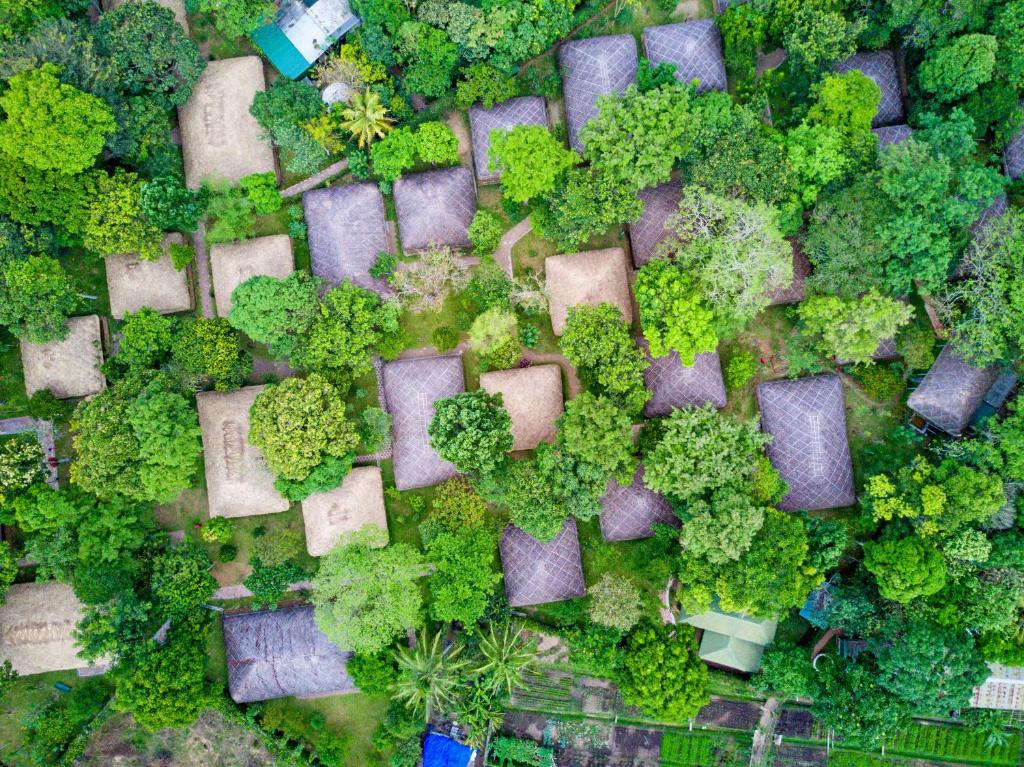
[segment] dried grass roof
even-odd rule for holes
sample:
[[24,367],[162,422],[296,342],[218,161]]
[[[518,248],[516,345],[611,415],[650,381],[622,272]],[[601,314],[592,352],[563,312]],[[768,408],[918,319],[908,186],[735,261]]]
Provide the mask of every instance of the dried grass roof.
[[313,273],[335,285],[345,280],[383,295],[389,295],[391,291],[386,280],[371,277],[369,271],[376,261],[378,254],[389,250],[384,200],[376,183],[366,182],[312,190],[302,196]]
[[492,394],[501,393],[504,405],[511,418],[514,443],[513,450],[531,450],[543,442],[553,442],[556,435],[556,422],[563,412],[561,369],[558,365],[550,364],[481,373],[479,380],[480,388]]
[[250,419],[249,411],[257,395],[264,390],[265,386],[249,386],[230,392],[200,392],[196,397],[202,436],[210,516],[241,517],[280,512],[288,509],[291,504],[274,490],[274,479],[260,451],[249,443],[248,436]]
[[675,76],[677,81],[688,84],[694,80],[699,80],[698,93],[713,90],[725,91],[727,87],[727,78],[722,48],[722,39],[714,19],[698,19],[660,26],[646,27],[642,33],[642,44],[646,55],[652,66],[667,63],[676,65]]
[[563,76],[563,89],[569,141],[574,150],[583,151],[579,136],[581,129],[599,112],[597,102],[600,96],[624,92],[629,85],[635,82],[638,62],[635,38],[630,35],[614,35],[571,41],[562,45],[559,52],[559,61]]
[[[170,10],[174,13],[175,19],[182,27],[187,35],[189,33],[189,29],[186,10],[184,0],[153,0],[157,4]],[[104,0],[103,4],[104,10],[109,11],[114,10],[130,0]]]
[[570,307],[581,304],[597,305],[606,302],[618,307],[626,323],[632,323],[632,307],[625,252],[620,248],[610,248],[567,255],[556,255],[545,259],[546,288],[549,295],[549,310],[553,331],[559,337],[564,331]]
[[878,127],[896,125],[904,122],[905,114],[895,54],[893,50],[877,50],[879,51],[859,52],[835,67],[836,73],[845,73],[852,70],[859,70],[874,81],[881,90],[881,98],[878,110],[872,121],[872,127]]
[[380,468],[376,466],[354,467],[338,488],[324,492],[314,493],[301,502],[305,531],[306,545],[309,555],[316,557],[322,556],[337,546],[341,536],[358,530],[366,524],[375,525],[387,533],[388,527],[383,492],[383,486]]
[[226,317],[232,307],[231,294],[240,284],[255,276],[262,275],[283,279],[295,270],[290,237],[286,235],[272,235],[231,243],[214,245],[210,250],[210,258],[215,300],[219,316]]
[[346,664],[352,653],[343,651],[329,641],[315,624],[313,607],[308,605],[268,611],[224,615],[223,624],[229,688],[232,699],[239,704],[288,696],[308,696],[355,691],[355,683],[346,671]]
[[[1004,151],[1003,157],[1004,163],[1004,171],[1011,179],[1016,180],[1024,176],[1024,126],[1015,135],[1008,144]],[[1019,103],[1024,108],[1024,99]]]
[[434,403],[438,400],[456,395],[466,390],[461,356],[454,355],[404,359],[387,363],[383,367],[383,383],[387,408],[393,419],[393,462],[396,487],[400,490],[431,486],[455,476],[457,472],[454,466],[441,458],[431,446],[427,429],[434,414]]
[[548,121],[544,98],[537,96],[524,96],[499,103],[487,109],[475,104],[469,111],[469,116],[475,172],[477,180],[481,183],[496,183],[500,178],[500,172],[489,170],[489,151],[492,130],[509,130],[520,125],[535,125],[547,127]]
[[186,104],[178,110],[185,172],[188,186],[196,190],[207,180],[235,183],[249,174],[275,172],[274,154],[270,143],[249,111],[254,95],[266,89],[262,60],[256,55],[209,61]]
[[170,244],[184,244],[184,238],[178,232],[165,236],[163,243],[163,254],[155,261],[142,260],[137,254],[112,255],[104,258],[111,313],[114,318],[121,319],[128,313],[135,313],[145,306],[164,315],[191,310],[193,305],[187,269],[176,270],[168,253]]
[[970,707],[1014,711],[1024,711],[1024,667],[1015,667],[994,663],[987,663],[990,675],[983,684],[974,689],[970,703]]
[[757,397],[761,413],[761,428],[773,438],[766,451],[772,464],[789,486],[789,491],[778,505],[783,510],[813,510],[849,506],[855,502],[852,466],[846,429],[842,382],[838,375],[823,375],[797,379],[770,381],[757,385]]
[[795,238],[787,238],[793,249],[793,281],[787,286],[781,287],[770,293],[770,306],[798,303],[805,298],[805,281],[812,271],[810,263],[799,244]]
[[638,269],[645,265],[655,256],[656,246],[669,236],[670,232],[665,228],[666,221],[678,211],[681,194],[681,184],[677,182],[670,182],[654,187],[650,187],[640,191],[637,196],[644,204],[643,210],[636,222],[629,224],[628,228],[634,266]]
[[905,124],[897,124],[899,125],[886,126],[874,128],[872,132],[877,136],[879,149],[892,145],[897,145],[913,135],[913,129],[909,126]]
[[693,366],[684,366],[677,352],[673,351],[662,357],[651,357],[646,339],[641,338],[639,342],[650,364],[643,374],[645,386],[653,395],[644,406],[644,414],[648,417],[667,416],[675,408],[712,404],[717,408],[725,407],[727,399],[718,351],[696,354]]
[[29,397],[39,390],[48,390],[59,399],[82,397],[94,394],[105,388],[106,382],[100,368],[103,362],[102,337],[99,315],[80,316],[67,319],[68,334],[63,340],[37,344],[21,340],[20,349],[26,393]]
[[512,607],[542,604],[584,596],[586,592],[575,520],[570,517],[555,538],[547,543],[542,543],[513,525],[507,526],[500,539],[500,552],[505,581],[506,598]]
[[974,412],[982,402],[988,390],[998,376],[998,371],[995,367],[979,368],[970,364],[955,352],[951,345],[947,345],[942,350],[920,384],[908,397],[907,405],[936,427],[954,436],[960,435],[969,423]]
[[402,176],[394,185],[394,199],[402,248],[408,252],[424,251],[432,245],[445,245],[455,248],[469,248],[468,230],[476,210],[475,188],[472,173],[462,166]]
[[606,492],[601,499],[600,525],[603,537],[609,541],[622,541],[646,538],[654,534],[652,525],[656,523],[671,524],[679,527],[679,520],[673,513],[668,501],[661,495],[647,488],[643,482],[644,470],[641,464],[635,471],[631,484],[623,486],[613,479],[609,481]]
[[13,584],[7,590],[5,603],[0,606],[0,663],[9,659],[15,671],[23,676],[61,670],[81,668],[89,664],[79,657],[72,633],[82,616],[83,607],[70,586],[52,581],[48,582]]

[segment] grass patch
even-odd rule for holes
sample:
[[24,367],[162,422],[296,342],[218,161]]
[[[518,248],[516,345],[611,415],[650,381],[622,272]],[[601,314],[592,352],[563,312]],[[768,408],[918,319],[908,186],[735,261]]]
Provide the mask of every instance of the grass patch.
[[388,705],[388,698],[372,696],[357,693],[309,700],[287,698],[270,701],[266,704],[268,710],[283,709],[300,712],[307,719],[317,712],[325,718],[325,729],[332,732],[348,734],[350,739],[344,763],[347,767],[363,767],[381,762],[380,753],[372,743],[372,736],[378,723],[383,717]]
[[223,616],[215,613],[215,617],[208,630],[207,634],[205,654],[207,659],[206,678],[222,686],[226,686],[228,681],[227,670],[226,650],[223,638]]
[[212,59],[225,59],[240,56],[259,54],[257,50],[247,37],[231,38],[227,37],[216,28],[213,22],[213,14],[207,13],[189,13],[188,18],[191,36],[203,52]]
[[73,688],[82,683],[74,671],[60,671],[21,677],[15,680],[12,687],[2,699],[2,707],[3,715],[0,719],[0,762],[7,767],[32,767],[25,752],[23,722],[42,706],[60,694],[53,686],[59,682],[65,683]]
[[21,360],[19,342],[7,329],[0,329],[0,417],[15,417],[25,414],[28,404],[28,399],[25,392],[24,378]]

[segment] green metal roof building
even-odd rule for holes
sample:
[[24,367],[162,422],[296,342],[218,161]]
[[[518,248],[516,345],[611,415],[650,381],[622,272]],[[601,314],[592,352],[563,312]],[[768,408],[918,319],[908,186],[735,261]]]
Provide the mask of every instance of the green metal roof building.
[[681,615],[682,622],[701,629],[703,633],[698,653],[705,662],[747,673],[755,673],[759,668],[764,648],[773,642],[778,623],[776,619],[757,619],[741,614],[723,612],[714,608],[706,612],[691,616]]
[[360,23],[360,19],[352,12],[348,0],[290,0],[279,10],[273,22],[253,32],[250,37],[263,53],[280,72],[291,79],[296,79],[304,74],[330,46],[351,29]]

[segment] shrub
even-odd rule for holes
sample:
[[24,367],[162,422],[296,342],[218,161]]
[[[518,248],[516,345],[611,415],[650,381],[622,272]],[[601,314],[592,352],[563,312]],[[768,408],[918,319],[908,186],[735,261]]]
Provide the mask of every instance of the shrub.
[[734,352],[729,359],[726,370],[726,384],[729,389],[736,390],[744,388],[756,375],[759,359],[756,353],[751,350],[741,349]]
[[201,536],[204,541],[210,543],[227,543],[231,538],[234,530],[232,521],[228,518],[222,517],[213,517],[202,528]]
[[901,375],[888,366],[871,363],[856,366],[854,370],[855,375],[863,387],[866,394],[874,400],[882,402],[890,400],[904,390],[904,381]]
[[776,505],[789,490],[788,484],[782,478],[765,455],[760,454],[755,457],[755,467],[752,478],[752,494],[755,500],[765,504]]
[[475,319],[469,331],[469,343],[471,348],[486,359],[496,353],[508,354],[505,350],[511,342],[518,349],[518,327],[515,315],[506,309],[496,306],[487,310]]
[[480,209],[475,214],[468,230],[468,235],[474,251],[478,256],[489,255],[494,253],[500,243],[503,232],[501,220],[492,213],[486,210]]
[[388,412],[378,407],[367,407],[361,414],[357,430],[364,447],[369,453],[375,453],[391,443],[392,418]]
[[418,158],[423,162],[435,165],[451,165],[458,162],[458,141],[451,129],[444,123],[436,121],[431,121],[421,124],[415,134]]
[[275,567],[265,567],[258,563],[254,565],[253,572],[242,583],[253,592],[252,604],[254,609],[258,610],[264,608],[275,609],[278,603],[286,594],[289,585],[306,579],[308,575],[304,569],[293,563],[289,562]]
[[370,267],[369,272],[370,276],[376,279],[384,279],[389,278],[396,268],[398,261],[397,257],[387,252],[380,252],[374,264]]
[[527,348],[533,348],[539,342],[540,331],[538,327],[531,323],[526,323],[520,326],[519,335],[520,343]]
[[936,356],[934,351],[935,341],[935,336],[931,329],[926,327],[919,327],[916,323],[912,323],[896,336],[896,349],[910,370],[926,370],[932,365]]
[[233,544],[228,543],[221,546],[218,553],[218,559],[222,562],[231,562],[236,559],[238,552],[237,546]]
[[251,561],[258,561],[265,567],[275,567],[284,564],[298,555],[301,547],[302,537],[298,532],[290,529],[276,531],[274,535],[265,535],[257,537],[253,540],[251,552]]
[[177,271],[181,271],[191,263],[195,258],[195,251],[193,247],[186,244],[173,243],[169,246],[168,251],[172,264]]
[[430,519],[451,532],[479,527],[483,524],[486,511],[486,503],[463,477],[456,477],[446,481],[437,487],[431,506]]
[[251,202],[255,213],[261,215],[272,214],[279,210],[282,204],[282,198],[276,187],[276,176],[274,172],[268,172],[259,174],[252,174],[243,178],[239,182],[239,186],[244,192],[247,199]]
[[393,655],[389,651],[373,654],[357,653],[348,661],[347,670],[362,693],[369,695],[385,695],[396,680],[398,675],[393,659]]
[[455,348],[459,342],[459,334],[456,329],[448,325],[444,325],[435,329],[432,334],[432,343],[437,351],[443,353]]

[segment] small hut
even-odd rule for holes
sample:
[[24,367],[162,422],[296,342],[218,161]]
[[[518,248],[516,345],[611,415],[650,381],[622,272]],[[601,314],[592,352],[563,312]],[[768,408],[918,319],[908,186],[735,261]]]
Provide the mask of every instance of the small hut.
[[670,504],[663,496],[647,488],[643,482],[644,470],[642,464],[636,468],[631,484],[623,486],[613,479],[609,481],[604,495],[601,499],[600,527],[605,541],[626,541],[651,537],[654,533],[652,525],[658,523],[679,526],[679,520],[672,511]]
[[675,79],[682,83],[690,83],[696,80],[700,82],[696,90],[701,93],[711,90],[725,91],[727,87],[727,77],[722,48],[722,39],[714,19],[698,19],[684,22],[644,28],[642,35],[642,43],[645,54],[653,67],[665,63],[675,65]]
[[718,351],[696,354],[692,366],[684,366],[676,350],[662,357],[651,357],[646,340],[642,338],[638,341],[650,364],[643,373],[645,386],[652,392],[652,396],[644,406],[645,417],[657,417],[669,415],[673,409],[689,406],[699,407],[709,403],[720,409],[726,407],[727,399]]
[[681,616],[683,622],[702,630],[701,642],[698,651],[699,657],[709,664],[747,673],[755,673],[759,668],[764,648],[774,640],[778,621],[773,619],[758,619],[742,614],[724,612],[713,606],[710,611],[692,616]]
[[951,345],[947,345],[942,350],[920,384],[908,397],[907,406],[935,427],[953,436],[960,436],[968,425],[976,409],[982,404],[989,389],[999,376],[996,367],[980,368],[973,366],[956,353]]
[[835,71],[840,74],[855,70],[859,70],[875,82],[881,91],[881,98],[878,110],[871,123],[874,128],[902,124],[905,119],[905,111],[902,98],[895,53],[891,49],[857,53],[835,67]]
[[308,239],[313,273],[334,285],[345,280],[383,295],[390,295],[391,290],[385,279],[372,277],[369,273],[380,253],[389,251],[384,199],[376,183],[364,182],[312,190],[303,195],[303,207],[308,230]]
[[38,391],[48,390],[58,399],[83,397],[98,393],[107,385],[100,368],[103,362],[102,334],[99,315],[70,317],[67,321],[68,335],[62,340],[36,344],[25,340],[20,341],[20,349],[26,393],[30,397]]
[[325,492],[314,493],[301,502],[304,523],[307,551],[311,556],[320,557],[335,548],[343,536],[361,529],[365,525],[373,525],[383,530],[386,538],[388,527],[385,507],[381,471],[377,465],[352,468],[339,487]]
[[504,370],[491,371],[480,374],[480,388],[491,394],[501,394],[503,403],[511,418],[514,443],[513,450],[529,450],[535,448],[542,442],[553,442],[556,435],[556,424],[563,411],[561,368],[557,365],[551,364]]
[[549,310],[553,331],[559,337],[564,331],[570,307],[581,304],[598,305],[602,303],[609,303],[617,307],[628,324],[632,322],[633,313],[625,253],[621,248],[610,248],[568,255],[556,255],[545,259],[546,288],[549,295]]
[[272,235],[231,243],[214,245],[210,251],[211,268],[215,299],[219,316],[226,317],[231,310],[233,292],[242,283],[255,276],[267,276],[284,279],[295,270],[290,237],[286,235]]
[[571,41],[562,45],[559,54],[559,61],[563,76],[563,89],[570,147],[581,153],[583,149],[580,139],[580,130],[599,113],[597,102],[600,97],[612,94],[620,94],[635,82],[638,63],[636,42],[632,35],[614,35]]
[[84,607],[68,585],[53,581],[13,584],[8,588],[4,603],[0,605],[0,662],[10,661],[14,670],[24,676],[62,670],[85,668],[89,664],[80,658],[73,633],[83,616]]
[[402,248],[409,253],[425,251],[434,244],[458,249],[464,249],[470,246],[468,230],[476,211],[475,188],[472,173],[463,166],[405,175],[394,183],[394,199]]
[[513,525],[507,526],[500,540],[500,554],[505,580],[506,597],[511,606],[516,607],[549,603],[584,596],[586,592],[575,519],[570,518],[552,542],[542,543]]
[[477,104],[470,108],[469,113],[475,173],[478,182],[482,184],[497,183],[500,179],[500,172],[490,170],[489,150],[492,132],[499,130],[507,131],[519,126],[548,126],[547,110],[544,98],[537,96],[525,96],[507,100],[486,109]]
[[637,196],[643,204],[643,211],[636,222],[629,224],[628,228],[634,266],[638,269],[645,265],[655,256],[658,245],[671,235],[666,228],[666,224],[670,217],[678,212],[681,195],[681,184],[677,182],[669,182],[655,187],[650,187],[640,191]]
[[184,238],[179,233],[171,233],[164,238],[162,255],[154,261],[141,259],[137,254],[112,255],[104,258],[111,314],[115,319],[122,319],[126,314],[136,312],[145,307],[162,314],[170,314],[191,310],[193,306],[187,269],[176,270],[168,253],[171,244],[184,244]]

